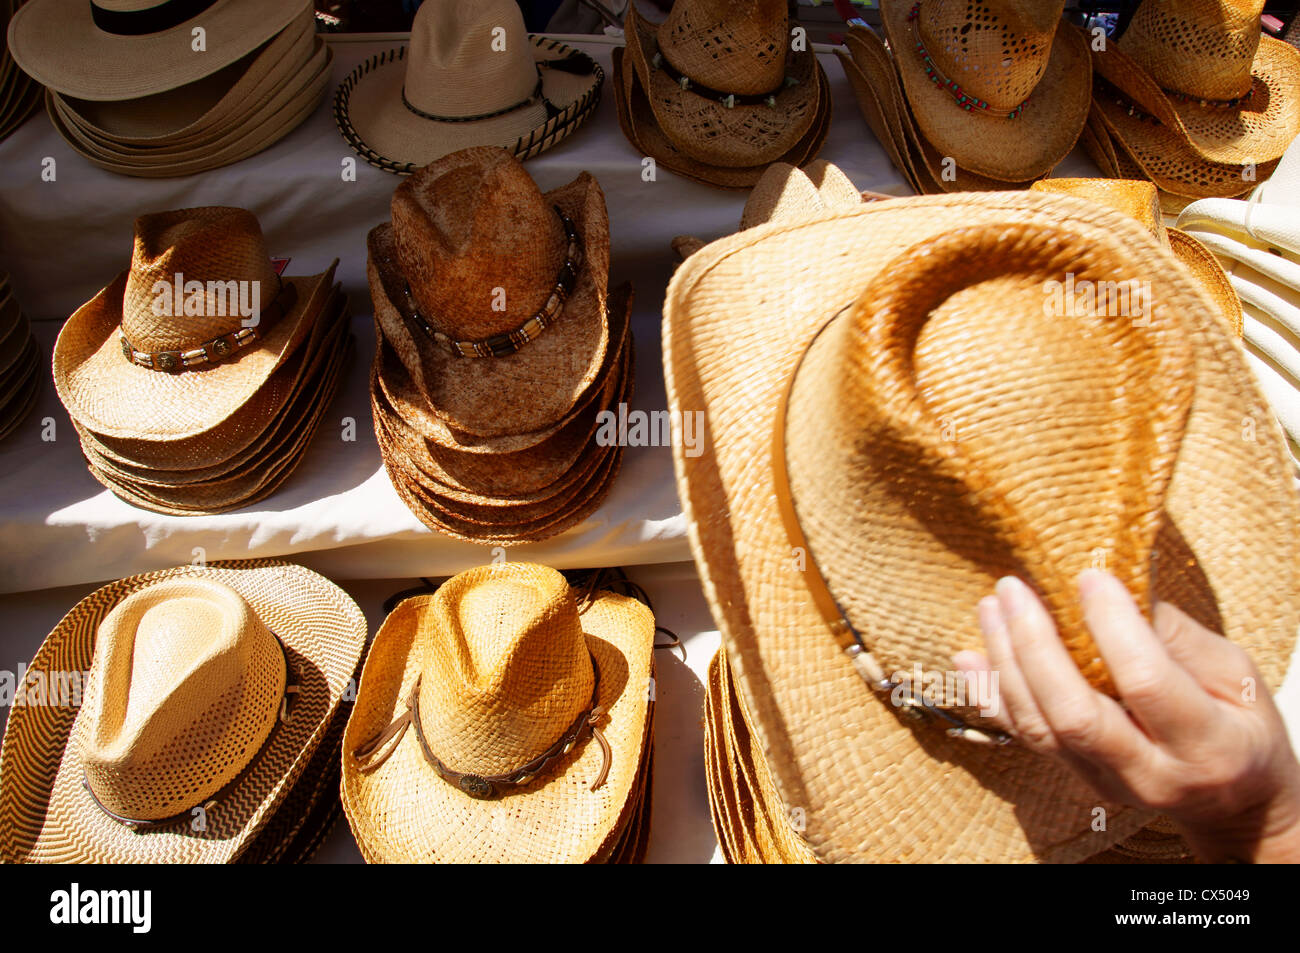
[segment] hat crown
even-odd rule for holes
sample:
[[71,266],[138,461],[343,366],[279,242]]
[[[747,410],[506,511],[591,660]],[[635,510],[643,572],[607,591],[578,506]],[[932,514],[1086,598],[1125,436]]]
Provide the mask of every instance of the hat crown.
[[420,723],[432,753],[452,771],[491,777],[515,771],[539,756],[563,736],[592,701],[595,673],[575,598],[563,575],[550,568],[526,564],[502,563],[469,570],[446,582],[429,601],[420,623],[422,661],[419,703]]
[[513,0],[481,0],[472,4],[449,0],[427,0],[419,8],[413,22],[403,93],[408,103],[420,111],[438,117],[480,116],[520,104],[532,96],[538,87],[539,73],[520,9]]
[[1235,99],[1249,92],[1253,83],[1251,70],[1261,39],[1260,20],[1265,0],[1145,0],[1138,7],[1128,28],[1118,42],[1121,48],[1145,69],[1162,88],[1194,97],[1220,101]]
[[188,350],[240,329],[245,316],[240,308],[265,308],[279,291],[279,279],[271,263],[257,218],[244,209],[213,207],[176,210],[146,215],[136,219],[133,253],[123,299],[122,332],[135,349],[146,352]]
[[83,772],[97,800],[112,813],[135,820],[163,820],[194,808],[239,775],[258,752],[276,722],[286,683],[285,659],[278,641],[236,591],[212,580],[193,578],[160,582],[125,597],[101,622],[77,735]]
[[660,51],[676,70],[697,83],[720,92],[741,95],[761,95],[778,90],[785,78],[787,51],[791,41],[786,0],[677,0],[657,33]]
[[916,25],[927,52],[945,78],[958,84],[965,93],[984,101],[994,110],[1010,112],[1028,100],[1047,70],[1055,35],[1064,9],[1064,0],[922,0]]
[[1167,249],[1170,243],[1163,221],[1158,191],[1154,183],[1141,180],[1055,177],[1040,180],[1032,184],[1030,190],[1076,196],[1116,210],[1137,221]]
[[519,161],[502,148],[483,147],[461,151],[414,173],[395,189],[391,207],[394,243],[399,266],[409,283],[414,301],[431,325],[456,340],[479,340],[512,331],[541,309],[552,292],[566,258],[567,242],[561,219]]

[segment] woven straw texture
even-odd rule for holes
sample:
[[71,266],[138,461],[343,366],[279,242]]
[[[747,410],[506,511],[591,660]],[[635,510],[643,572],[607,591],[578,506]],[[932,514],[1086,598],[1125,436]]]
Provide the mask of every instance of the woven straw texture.
[[[653,616],[642,603],[606,592],[586,607],[579,606],[560,574],[546,567],[507,563],[467,571],[447,582],[437,594],[407,599],[393,611],[375,636],[344,742],[343,807],[365,857],[373,862],[584,862],[607,859],[640,805],[637,796],[650,746],[648,688],[653,672]],[[594,737],[585,740],[534,779],[493,800],[476,800],[442,779],[424,759],[413,731],[404,732],[384,762],[365,772],[352,754],[402,714],[417,678],[421,681],[421,718],[434,753],[454,770],[466,763],[510,768],[512,758],[539,754],[560,737],[590,699],[593,660],[599,672],[599,703],[609,714],[600,727],[613,751],[606,783],[591,791],[603,757]]]
[[[1081,252],[1080,265],[1106,254],[1151,280],[1160,320],[1178,321],[1194,362],[1195,394],[1161,509],[1155,593],[1216,626],[1252,653],[1269,685],[1279,685],[1300,619],[1297,589],[1296,508],[1281,439],[1227,329],[1197,285],[1138,223],[1073,198],[1004,193],[880,202],[804,224],[772,223],[716,243],[686,262],[671,283],[665,311],[666,376],[672,410],[704,410],[709,422],[709,452],[696,459],[674,455],[695,556],[760,747],[785,805],[807,811],[807,840],[821,860],[1069,861],[1096,854],[1133,833],[1151,819],[1145,813],[1102,802],[1063,767],[1015,747],[990,749],[949,738],[935,728],[910,728],[863,684],[813,608],[777,511],[770,468],[775,421],[784,383],[819,328],[858,299],[878,270],[917,244],[981,223],[1013,235],[1025,229],[1061,229]],[[849,530],[861,545],[845,599],[883,664],[915,661],[945,671],[953,651],[982,644],[973,617],[980,585],[969,586],[933,533],[902,533],[894,521],[911,518],[900,497]],[[998,306],[998,319],[974,328],[962,315],[1015,283],[994,278],[980,296],[979,281],[937,308],[941,319],[921,335],[918,354],[938,355],[963,333],[980,354],[996,339],[1003,349],[984,384],[966,390],[983,405],[1010,375],[1025,385],[1055,377],[1057,351],[1038,352],[1038,334],[1009,334],[1022,310]],[[1069,425],[1054,434],[1035,419],[1040,445],[1026,431],[992,455],[1005,478],[1043,470],[1035,449],[1072,436]],[[831,487],[863,489],[825,442],[816,448],[825,481],[813,488],[819,512],[852,502]],[[965,366],[929,359],[917,366],[928,375],[927,402],[943,399],[948,382],[960,384]],[[862,411],[832,389],[812,420],[796,419],[800,428]],[[972,434],[975,446],[997,447],[1003,423],[990,413]],[[1148,429],[1123,418],[1122,403],[1095,420],[1115,433]],[[900,616],[873,618],[865,607],[905,592]],[[901,619],[932,612],[946,627],[899,632]],[[726,364],[710,360],[740,328],[746,328],[746,348],[729,347]],[[1107,809],[1108,831],[1091,832],[1092,809]],[[977,418],[964,407],[956,415],[959,434]],[[1245,419],[1256,422],[1256,440],[1242,439]],[[1152,498],[1150,477],[1138,468],[1139,486]],[[1041,291],[1032,308],[1043,316]],[[974,561],[986,567],[996,551]],[[1042,492],[1024,485],[1028,500]]]
[[[332,583],[301,567],[268,559],[176,568],[123,579],[94,592],[69,612],[38,650],[30,668],[48,675],[93,670],[100,624],[123,599],[154,584],[170,580],[210,579],[235,589],[284,647],[292,682],[300,687],[288,703],[289,720],[278,722],[269,739],[240,778],[206,813],[206,831],[194,831],[186,826],[135,833],[101,812],[82,785],[82,762],[75,743],[91,710],[67,705],[30,705],[12,710],[0,755],[0,857],[7,862],[228,862],[238,857],[273,815],[319,747],[361,657],[366,637],[366,621],[354,603]],[[189,731],[178,734],[193,743],[189,756],[202,756],[208,743]]]

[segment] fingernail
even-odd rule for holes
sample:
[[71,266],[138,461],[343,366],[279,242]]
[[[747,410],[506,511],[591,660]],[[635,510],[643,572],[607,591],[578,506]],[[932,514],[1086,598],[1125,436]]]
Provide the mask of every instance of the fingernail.
[[1087,600],[1097,595],[1106,587],[1108,579],[1113,578],[1101,570],[1090,568],[1082,571],[1077,578],[1077,583],[1080,596],[1082,600]]
[[955,669],[962,673],[983,671],[988,669],[988,663],[985,655],[973,650],[962,650],[951,657]]
[[991,596],[982,598],[978,604],[978,619],[981,630],[986,639],[1005,625],[998,598]]
[[998,580],[995,589],[1004,621],[1009,620],[1017,616],[1027,608],[1030,592],[1024,583],[1015,577],[1007,576]]

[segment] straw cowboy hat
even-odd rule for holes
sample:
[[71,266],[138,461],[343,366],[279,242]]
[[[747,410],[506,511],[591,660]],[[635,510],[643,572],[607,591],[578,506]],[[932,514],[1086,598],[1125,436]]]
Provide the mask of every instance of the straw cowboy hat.
[[[1269,686],[1280,685],[1300,624],[1300,518],[1281,437],[1227,327],[1197,283],[1140,223],[1082,199],[1017,192],[875,202],[805,222],[773,222],[714,243],[687,259],[671,281],[665,307],[665,368],[670,410],[706,412],[711,440],[697,459],[675,451],[679,488],[697,564],[755,733],[784,805],[805,812],[805,839],[819,860],[1073,861],[1101,853],[1151,822],[1150,813],[1106,802],[1058,762],[1002,741],[971,700],[942,695],[929,706],[907,672],[951,673],[955,651],[981,646],[975,604],[1007,572],[1027,578],[1042,595],[1072,656],[1093,685],[1110,691],[1108,674],[1080,618],[1071,580],[1082,568],[1104,563],[1149,610],[1153,597],[1170,601],[1250,651]],[[1142,288],[1147,304],[1122,308],[1054,296],[1071,279]],[[1098,806],[1106,810],[1106,831],[1092,830]]]
[[1060,20],[1065,0],[983,0],[881,0],[881,16],[905,97],[905,104],[923,136],[941,156],[953,159],[959,169],[1004,182],[1024,182],[1046,175],[1075,146],[1088,115],[1091,84],[1088,45],[1082,33]]
[[[284,29],[302,10],[298,0],[161,0],[31,0],[15,12],[8,29],[9,49],[17,63],[41,84],[61,94],[87,100],[121,100],[149,96],[200,80],[245,57]],[[203,51],[195,51],[196,32],[202,29]]]
[[1163,224],[1157,188],[1147,181],[1085,178],[1049,178],[1033,183],[1031,190],[1077,196],[1123,212],[1138,221],[1191,272],[1212,300],[1218,312],[1237,337],[1241,336],[1243,323],[1241,304],[1222,266],[1211,251],[1193,236],[1177,228],[1168,228]]
[[451,152],[474,146],[501,146],[525,160],[563,141],[591,116],[599,100],[603,71],[588,55],[552,40],[528,37],[520,9],[513,0],[488,0],[470,5],[449,0],[426,0],[416,12],[409,46],[386,51],[360,64],[342,83],[335,94],[334,118],[345,139],[367,162],[386,171],[407,174]]
[[609,344],[606,286],[609,258],[608,218],[602,190],[586,172],[564,187],[543,194],[517,159],[501,148],[483,147],[459,151],[427,166],[398,187],[392,199],[392,221],[374,228],[368,236],[370,287],[382,333],[433,412],[458,431],[487,437],[540,430],[561,421],[597,377]]
[[214,207],[148,214],[136,220],[131,267],[67,320],[54,347],[53,376],[60,399],[78,426],[112,438],[179,440],[200,435],[236,415],[309,334],[331,291],[334,267],[310,277],[281,277],[275,272],[256,218],[244,209]]
[[41,645],[30,669],[50,675],[88,672],[81,704],[33,703],[12,710],[0,752],[0,817],[7,835],[0,847],[7,862],[228,862],[239,857],[279,808],[324,740],[365,648],[366,622],[357,605],[329,581],[300,567],[267,559],[185,567],[130,577],[104,587],[78,603]]
[[408,598],[389,615],[374,639],[344,740],[342,797],[347,818],[366,858],[383,862],[584,862],[608,860],[622,831],[640,808],[636,795],[652,742],[649,727],[655,619],[647,607],[636,599],[601,590],[581,598],[555,569],[522,563],[501,563],[469,570],[449,579],[432,595]]

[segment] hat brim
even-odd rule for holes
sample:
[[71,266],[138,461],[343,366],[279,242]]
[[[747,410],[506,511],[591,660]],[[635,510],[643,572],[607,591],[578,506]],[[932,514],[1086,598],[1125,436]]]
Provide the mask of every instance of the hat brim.
[[129,577],[101,588],[77,604],[43,642],[28,671],[42,673],[50,685],[60,684],[62,675],[90,671],[99,623],[125,596],[167,579],[198,577],[216,580],[236,590],[285,646],[293,683],[300,687],[290,702],[289,719],[278,723],[264,749],[257,754],[229,792],[206,815],[206,831],[195,831],[187,824],[138,834],[102,813],[83,786],[83,772],[71,742],[80,708],[65,704],[16,706],[11,712],[0,751],[0,821],[7,832],[0,854],[7,862],[181,863],[224,863],[239,856],[275,812],[317,750],[358,666],[366,642],[367,621],[349,597],[328,580],[299,566],[271,560],[253,560],[184,567]]
[[[703,588],[734,665],[739,690],[784,803],[806,809],[806,838],[821,860],[985,861],[1076,860],[1099,852],[1133,833],[1150,819],[1144,812],[1107,803],[1107,831],[1091,831],[1092,811],[1104,801],[1060,764],[1019,749],[973,745],[923,727],[914,730],[870,691],[828,632],[792,560],[769,469],[754,463],[770,459],[783,384],[819,327],[854,300],[892,255],[941,232],[984,222],[1034,222],[1092,231],[1100,241],[1151,242],[1138,223],[1079,201],[1019,192],[882,201],[807,223],[771,223],[715,243],[684,262],[669,286],[665,308],[665,373],[670,410],[705,412],[710,434],[705,454],[693,459],[674,449],[679,491]],[[1165,505],[1214,588],[1228,635],[1252,650],[1268,684],[1279,684],[1300,622],[1300,521],[1280,433],[1225,325],[1205,307],[1187,319],[1197,354],[1197,394]],[[1257,423],[1257,442],[1221,439],[1248,417]],[[1197,296],[1192,279],[1177,268],[1164,279]],[[1243,579],[1239,553],[1248,552],[1261,577]],[[733,341],[743,332],[747,347],[737,352]]]
[[486,437],[535,432],[563,421],[599,375],[610,343],[609,318],[606,292],[609,264],[609,226],[603,194],[594,178],[584,171],[571,183],[545,194],[546,201],[560,208],[575,224],[584,252],[576,284],[555,322],[520,350],[502,357],[463,358],[439,346],[415,325],[405,291],[407,281],[398,266],[394,236],[390,222],[375,228],[368,235],[368,274],[372,299],[382,331],[433,414],[454,430]]
[[[112,34],[101,29],[93,22],[91,4],[78,0],[43,0],[20,7],[14,14],[8,29],[8,48],[19,65],[39,83],[62,94],[88,100],[124,100],[147,96],[192,83],[225,67],[260,47],[301,15],[304,4],[285,3],[269,5],[248,0],[219,0],[199,15],[166,30],[134,36]],[[198,55],[192,50],[192,30],[198,26],[205,30],[205,51]]]
[[657,26],[642,18],[634,5],[629,6],[625,25],[626,53],[644,89],[657,126],[682,154],[695,161],[725,168],[744,168],[764,165],[781,159],[801,141],[820,117],[823,86],[815,75],[820,66],[811,47],[787,53],[787,76],[797,84],[776,92],[773,105],[737,105],[731,108],[682,88],[663,71],[652,68],[651,62],[659,52]]
[[127,271],[66,320],[54,347],[53,376],[59,397],[73,419],[87,430],[113,438],[155,440],[179,440],[199,436],[236,414],[306,338],[314,321],[319,317],[332,287],[336,261],[323,273],[310,277],[285,277],[281,280],[295,288],[297,297],[291,310],[282,316],[258,343],[231,360],[173,373],[146,368],[124,359],[119,341]]
[[942,156],[953,158],[958,166],[977,174],[1006,182],[1025,182],[1045,175],[1065,158],[1077,142],[1088,114],[1091,86],[1091,63],[1087,40],[1080,31],[1068,24],[1059,24],[1045,72],[1035,88],[1025,109],[1014,120],[974,114],[959,106],[951,92],[936,85],[926,73],[923,61],[915,52],[908,15],[912,4],[896,0],[882,0],[881,15],[911,112],[922,134]]
[[473,146],[499,146],[507,149],[520,160],[532,157],[564,140],[589,118],[599,101],[603,72],[597,63],[584,53],[549,38],[531,37],[537,63],[571,59],[587,64],[585,72],[571,72],[563,69],[541,68],[543,101],[482,120],[448,122],[429,119],[414,112],[403,103],[407,47],[396,48],[370,58],[348,74],[336,91],[333,112],[338,128],[351,147],[370,164],[389,172],[408,174],[448,154]]
[[609,851],[637,806],[631,795],[639,784],[647,744],[654,619],[647,608],[635,600],[606,592],[581,615],[582,627],[600,675],[598,704],[609,713],[601,729],[611,748],[610,771],[602,787],[589,790],[600,768],[602,753],[594,739],[585,740],[547,772],[496,800],[476,800],[442,779],[426,762],[413,731],[406,732],[386,760],[370,771],[362,771],[352,753],[401,715],[421,668],[415,637],[433,596],[421,596],[403,601],[383,623],[371,647],[344,740],[343,797],[347,819],[369,859],[380,862],[415,863],[585,863]]

